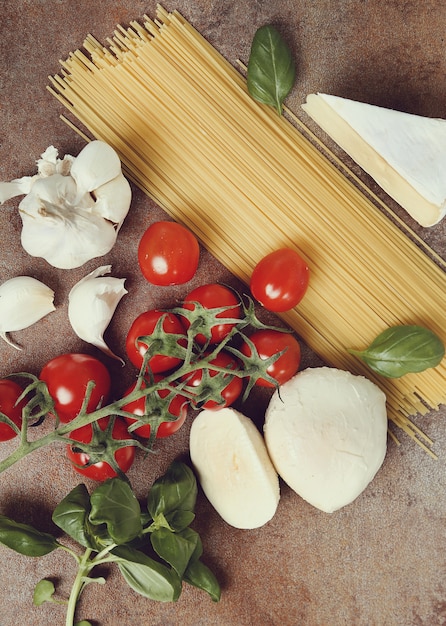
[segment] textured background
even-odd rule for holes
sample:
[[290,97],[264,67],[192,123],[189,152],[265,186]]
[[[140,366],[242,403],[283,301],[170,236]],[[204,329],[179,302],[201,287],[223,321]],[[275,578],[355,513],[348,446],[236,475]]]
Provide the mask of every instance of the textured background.
[[[415,444],[401,433],[401,447],[390,442],[386,461],[372,484],[354,503],[331,516],[315,510],[282,484],[282,497],[275,518],[263,528],[251,531],[235,530],[224,523],[201,494],[197,508],[197,528],[202,534],[206,560],[218,575],[223,589],[221,602],[215,606],[206,595],[187,586],[177,604],[159,605],[139,597],[127,588],[115,570],[106,570],[107,586],[87,588],[79,607],[79,618],[92,619],[94,626],[248,626],[260,624],[264,626],[439,626],[446,623],[446,532],[445,528],[446,440],[443,408],[415,421],[434,439],[439,461],[433,461]],[[293,0],[206,1],[179,0],[162,4],[168,10],[178,9],[230,62],[247,61],[252,37],[259,26],[269,22],[279,27],[294,51],[297,62],[297,82],[286,103],[297,113],[308,92],[321,91],[427,116],[446,117],[445,44],[446,7],[442,1]],[[0,50],[0,181],[34,173],[34,162],[49,144],[55,145],[61,153],[77,153],[84,143],[58,119],[63,110],[46,90],[47,77],[60,71],[58,61],[80,46],[87,32],[104,42],[117,25],[155,13],[156,2],[131,1],[3,0]],[[37,373],[46,360],[65,351],[89,351],[68,326],[66,305],[69,288],[99,264],[93,261],[78,270],[64,272],[51,269],[44,261],[28,257],[20,247],[20,219],[16,210],[18,201],[9,201],[0,211],[0,282],[19,274],[30,274],[48,283],[56,292],[56,311],[32,328],[14,335],[25,347],[20,353],[0,343],[0,375],[26,370]],[[62,451],[56,447],[31,456],[0,476],[0,512],[54,533],[50,515],[54,507],[79,480],[65,463]],[[120,305],[107,334],[108,343],[123,355],[124,334],[138,313],[154,305],[169,306],[184,293],[184,288],[152,289],[139,277],[135,248],[141,232],[152,222],[166,215],[135,188],[132,208],[113,251],[100,262],[113,263],[113,275],[125,277],[130,293]],[[0,546],[0,626],[64,624],[64,608],[48,605],[37,609],[32,606],[33,587],[42,577],[54,577],[63,593],[68,593],[73,575],[69,555],[52,554],[37,560],[21,557]],[[139,497],[176,457],[187,452],[188,426],[160,446],[158,455],[146,461],[139,457],[129,475]],[[188,288],[213,279],[236,283],[203,249],[199,273]],[[397,206],[393,208],[445,259],[445,222],[428,230],[419,229]],[[123,390],[135,372],[108,362],[113,371],[117,393]],[[244,410],[261,425],[266,398],[258,393]],[[303,367],[320,362],[304,347]],[[15,447],[4,443],[5,454]]]

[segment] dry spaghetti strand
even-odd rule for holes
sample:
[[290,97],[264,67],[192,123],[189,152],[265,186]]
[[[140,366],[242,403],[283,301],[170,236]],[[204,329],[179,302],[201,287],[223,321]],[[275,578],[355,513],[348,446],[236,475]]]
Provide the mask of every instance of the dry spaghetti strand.
[[392,380],[379,378],[348,352],[348,348],[363,348],[390,324],[419,324],[429,327],[446,342],[443,317],[446,306],[446,275],[422,249],[391,220],[309,140],[301,128],[254,101],[247,92],[245,79],[178,12],[168,13],[159,6],[155,22],[144,16],[144,24],[132,23],[128,29],[118,27],[106,48],[89,35],[82,51],[73,52],[63,64],[62,74],[51,78],[50,91],[93,136],[108,142],[118,151],[129,178],[176,219],[194,231],[211,253],[246,283],[256,263],[269,252],[285,245],[295,249],[309,261],[312,277],[307,295],[297,308],[282,316],[326,363],[370,377],[386,392],[390,420],[429,451],[432,442],[409,418],[446,403],[446,363],[422,373]]

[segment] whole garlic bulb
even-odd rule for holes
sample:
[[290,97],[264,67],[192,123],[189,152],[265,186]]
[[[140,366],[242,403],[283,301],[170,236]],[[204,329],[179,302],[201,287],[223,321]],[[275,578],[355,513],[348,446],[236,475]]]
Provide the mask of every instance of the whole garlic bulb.
[[57,157],[57,150],[51,145],[37,162],[38,170],[37,175],[0,184],[0,202],[18,195],[26,194],[19,205],[22,224],[21,242],[23,247],[30,255],[43,258],[53,266],[62,269],[76,268],[90,260],[107,254],[115,244],[118,233],[130,207],[131,199],[131,188],[121,169],[121,163],[115,150],[103,141],[95,140],[86,145],[76,158],[66,154],[63,160]]

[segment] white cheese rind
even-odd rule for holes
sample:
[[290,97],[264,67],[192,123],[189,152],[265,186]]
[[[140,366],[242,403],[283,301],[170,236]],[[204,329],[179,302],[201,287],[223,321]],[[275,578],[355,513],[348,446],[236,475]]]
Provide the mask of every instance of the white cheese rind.
[[366,378],[333,368],[323,367],[303,370],[273,394],[266,413],[264,432],[267,449],[278,473],[291,488],[310,504],[323,511],[330,513],[347,505],[357,498],[372,480],[381,466],[386,453],[388,424],[385,395],[377,386]]
[[230,525],[242,529],[253,529],[264,525],[274,516],[280,499],[279,478],[268,455],[262,435],[250,419],[234,409],[226,408],[219,410],[203,410],[193,421],[190,434],[190,454],[192,463],[202,488],[207,498],[222,518]]
[[334,141],[346,152],[397,202],[422,226],[427,227],[438,223],[446,213],[446,120],[419,116],[326,94],[309,94],[303,108]]

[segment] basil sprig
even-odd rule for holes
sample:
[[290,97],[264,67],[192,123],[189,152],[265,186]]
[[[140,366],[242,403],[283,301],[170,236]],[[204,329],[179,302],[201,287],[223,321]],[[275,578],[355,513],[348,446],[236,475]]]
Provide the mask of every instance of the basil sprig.
[[391,327],[383,331],[364,351],[349,350],[350,353],[359,357],[376,373],[389,378],[398,378],[409,373],[417,373],[438,366],[445,354],[445,347],[441,339],[432,331],[424,327],[416,325],[401,325]]
[[293,87],[295,76],[295,66],[291,50],[278,31],[271,25],[266,25],[259,28],[255,34],[252,42],[247,71],[247,84],[250,95],[257,101],[274,107],[281,116],[283,102]]
[[[104,584],[105,578],[90,575],[95,566],[105,563],[115,563],[125,581],[134,591],[149,599],[164,602],[177,601],[181,593],[184,581],[207,592],[213,601],[220,600],[220,586],[213,573],[201,560],[203,550],[200,536],[190,526],[195,516],[194,511],[198,489],[194,474],[186,464],[174,461],[164,476],[156,481],[149,492],[145,508],[141,507],[128,481],[116,477],[101,483],[90,495],[84,484],[78,485],[57,505],[52,517],[54,523],[86,550],[80,556],[50,534],[41,532],[29,525],[19,523],[0,514],[0,543],[24,555],[36,557],[45,555],[58,548],[63,549],[73,556],[77,564],[77,572],[68,601],[54,599],[55,587],[51,581],[43,579],[36,586],[33,599],[35,606],[48,602],[67,605],[66,624],[74,624],[77,601],[86,585],[93,582]],[[85,621],[77,624],[90,624]]]

